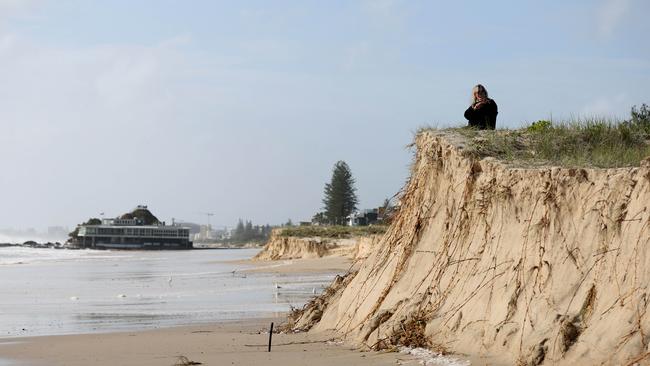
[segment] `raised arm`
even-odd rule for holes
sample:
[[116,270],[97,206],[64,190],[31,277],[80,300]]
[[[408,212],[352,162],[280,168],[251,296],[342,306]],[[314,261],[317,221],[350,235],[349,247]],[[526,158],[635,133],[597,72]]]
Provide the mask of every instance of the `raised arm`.
[[470,106],[464,113],[464,117],[468,120],[472,120],[474,116],[475,112],[472,106]]

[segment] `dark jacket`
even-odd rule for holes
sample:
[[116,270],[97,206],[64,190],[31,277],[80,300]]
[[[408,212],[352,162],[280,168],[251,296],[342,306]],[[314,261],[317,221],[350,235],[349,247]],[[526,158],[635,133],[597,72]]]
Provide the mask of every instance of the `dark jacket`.
[[464,116],[469,122],[469,126],[478,128],[479,129],[495,129],[496,123],[496,119],[498,112],[497,104],[492,99],[488,99],[488,101],[479,106],[476,110],[471,106],[465,111]]

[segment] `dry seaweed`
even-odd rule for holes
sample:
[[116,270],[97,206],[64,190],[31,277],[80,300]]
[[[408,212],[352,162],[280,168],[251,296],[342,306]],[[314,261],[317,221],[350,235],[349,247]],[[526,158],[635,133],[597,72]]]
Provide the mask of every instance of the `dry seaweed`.
[[199,362],[193,361],[182,355],[177,357],[177,361],[176,362],[173,366],[187,366],[196,365],[200,365],[203,363]]

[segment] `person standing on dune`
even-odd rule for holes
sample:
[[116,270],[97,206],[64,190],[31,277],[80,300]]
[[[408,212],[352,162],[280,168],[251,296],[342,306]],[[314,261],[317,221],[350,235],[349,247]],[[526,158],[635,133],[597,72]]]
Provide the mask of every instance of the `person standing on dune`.
[[465,111],[464,116],[469,122],[468,126],[480,129],[489,129],[494,130],[496,126],[496,119],[498,112],[498,110],[496,102],[488,97],[488,93],[484,86],[479,84],[472,89],[472,105]]

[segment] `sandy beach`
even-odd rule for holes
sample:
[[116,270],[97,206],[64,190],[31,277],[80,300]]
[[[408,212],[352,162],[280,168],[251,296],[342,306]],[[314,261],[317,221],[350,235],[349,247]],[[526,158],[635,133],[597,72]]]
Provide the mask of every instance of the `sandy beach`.
[[153,329],[180,326],[216,323],[229,320],[275,317],[303,304],[326,287],[336,275],[345,271],[348,267],[324,266],[322,271],[308,273],[307,268],[316,266],[295,261],[293,266],[285,262],[271,262],[258,266],[238,263],[254,256],[258,250],[251,249],[204,250],[175,252],[155,251],[139,252],[10,248],[0,248],[0,286],[3,298],[0,304],[0,336],[9,338]]
[[249,266],[244,272],[259,273],[289,274],[302,273],[345,273],[356,266],[357,262],[345,257],[335,256],[316,258],[296,259],[269,261],[263,261],[243,260],[232,262],[234,263]]
[[[0,339],[0,365],[99,365],[136,365],[140,366],[157,365],[175,365],[187,360],[207,365],[336,365],[377,365],[418,364],[419,360],[412,356],[398,353],[361,352],[347,346],[331,333],[310,334],[306,333],[288,334],[274,334],[272,352],[268,352],[268,331],[271,322],[282,324],[287,318],[280,317],[271,319],[249,319],[229,321],[206,325],[173,327],[151,330],[92,334],[64,335]],[[246,260],[240,262],[256,266],[246,271],[275,273],[334,272],[346,272],[352,261],[339,257],[317,259],[304,259],[270,262],[253,262]]]
[[[152,329],[150,325],[143,329],[136,325],[128,325],[131,329],[105,327],[98,323],[96,331],[87,332],[81,328],[80,334],[38,334],[23,336],[8,336],[0,339],[0,365],[176,365],[182,355],[188,360],[208,365],[333,365],[393,365],[414,360],[411,356],[395,353],[360,352],[344,345],[331,334],[274,334],[272,353],[267,352],[268,331],[271,321],[278,325],[286,320],[281,314],[274,318],[246,318],[247,311],[243,311],[239,320],[222,319],[203,324],[174,325],[161,322]],[[267,281],[293,281],[297,274],[315,273],[330,274],[347,272],[352,263],[349,259],[337,257],[316,259],[303,259],[268,262],[255,262],[244,259],[228,261],[232,268],[239,268],[238,272],[251,272]],[[67,268],[72,262],[61,262],[57,259],[54,267],[47,267],[48,271]],[[182,285],[178,276],[166,291],[181,287],[186,288],[190,284]],[[35,270],[41,265],[37,263],[26,267],[4,267],[5,272],[11,268]],[[204,265],[215,266],[220,261],[204,261]],[[124,253],[118,252],[116,260],[124,261]],[[95,266],[104,262],[103,258],[98,262],[95,258],[90,261]],[[107,265],[114,272],[117,268],[110,260]],[[290,290],[291,282],[286,282],[282,290]],[[158,264],[168,263],[166,259],[156,258]],[[210,297],[200,297],[211,303]],[[208,252],[216,255],[224,252]],[[130,267],[122,271],[131,272]],[[223,278],[233,278],[230,274]],[[171,255],[163,253],[166,258]]]
[[359,352],[337,342],[329,334],[274,334],[272,352],[267,352],[268,330],[271,321],[279,322],[283,319],[260,319],[226,322],[209,325],[177,327],[146,331],[122,332],[99,334],[53,336],[5,339],[0,340],[0,365],[85,365],[109,366],[120,365],[156,366],[177,364],[181,356],[204,365],[356,365],[380,365],[417,364],[417,360],[411,356],[397,353]]

